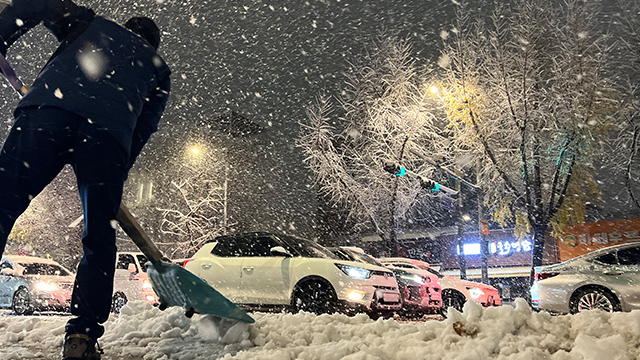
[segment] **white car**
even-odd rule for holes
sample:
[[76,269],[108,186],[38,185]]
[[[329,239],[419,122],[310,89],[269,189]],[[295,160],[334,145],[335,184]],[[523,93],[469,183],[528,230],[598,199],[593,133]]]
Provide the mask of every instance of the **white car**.
[[460,311],[467,300],[471,300],[484,306],[485,307],[501,305],[501,299],[497,289],[489,285],[455,278],[450,276],[446,276],[431,268],[429,264],[419,260],[404,258],[384,258],[379,260],[384,264],[406,269],[420,269],[425,270],[437,276],[442,289],[442,311],[446,314],[448,308],[452,307]]
[[318,244],[301,238],[263,232],[238,234],[218,237],[206,244],[190,259],[186,261],[184,267],[201,278],[232,301],[248,309],[289,308],[295,311],[306,311],[318,314],[339,311],[348,312],[365,312],[373,317],[390,316],[401,307],[401,299],[396,280],[392,272],[382,267],[366,264],[340,260],[331,252]]
[[53,260],[37,257],[13,255],[5,255],[0,261],[0,307],[11,308],[17,315],[25,315],[30,314],[37,310],[45,310],[68,311],[75,278],[74,274]]
[[533,308],[555,313],[576,313],[586,310],[592,310],[597,309],[609,312],[618,311],[628,311],[640,309],[640,243],[628,243],[608,247],[589,253],[561,263],[540,268],[536,268],[535,280],[530,290]]
[[119,313],[121,308],[129,301],[139,300],[143,300],[155,305],[158,304],[158,297],[154,291],[148,277],[145,266],[147,259],[143,253],[139,252],[118,252],[116,260],[114,278],[114,289],[112,301],[112,312]]

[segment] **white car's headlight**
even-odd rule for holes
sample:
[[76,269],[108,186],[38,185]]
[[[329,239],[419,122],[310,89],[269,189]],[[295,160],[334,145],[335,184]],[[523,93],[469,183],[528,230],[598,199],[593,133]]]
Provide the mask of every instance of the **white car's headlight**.
[[479,288],[468,288],[470,295],[473,299],[477,299],[478,298],[484,294],[483,290]]
[[335,264],[338,268],[342,270],[345,274],[355,279],[368,279],[371,275],[371,271],[363,268],[348,265],[340,264]]
[[40,291],[45,292],[50,292],[56,290],[57,288],[56,286],[51,284],[42,282],[39,282],[35,284],[35,288]]

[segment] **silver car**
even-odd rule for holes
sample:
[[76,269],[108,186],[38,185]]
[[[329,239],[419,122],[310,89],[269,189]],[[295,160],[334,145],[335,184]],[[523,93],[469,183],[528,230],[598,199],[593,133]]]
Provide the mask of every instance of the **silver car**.
[[586,310],[598,309],[610,312],[617,311],[630,311],[634,309],[640,309],[640,243],[629,243],[609,247],[557,264],[541,268],[536,268],[535,279],[533,285],[530,290],[533,308],[559,313],[575,313]]
[[68,311],[75,277],[72,273],[53,260],[29,256],[7,255],[0,260],[0,307],[11,308],[17,315],[27,315],[36,310],[57,310]]

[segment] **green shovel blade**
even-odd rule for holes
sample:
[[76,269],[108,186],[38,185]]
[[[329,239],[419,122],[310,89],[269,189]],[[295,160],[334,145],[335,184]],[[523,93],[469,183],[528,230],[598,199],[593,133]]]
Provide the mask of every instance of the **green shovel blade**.
[[162,261],[152,261],[151,264],[147,264],[147,272],[152,284],[154,290],[159,297],[160,301],[168,306],[180,306],[188,310],[192,308],[195,313],[206,314],[210,314],[224,318],[232,319],[246,323],[255,323],[254,319],[228,299],[198,277],[180,266]]

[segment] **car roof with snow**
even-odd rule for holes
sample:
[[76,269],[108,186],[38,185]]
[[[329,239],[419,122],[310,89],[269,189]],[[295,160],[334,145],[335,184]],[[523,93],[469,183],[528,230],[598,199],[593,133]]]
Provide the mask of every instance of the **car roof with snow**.
[[1,259],[6,259],[12,262],[31,263],[42,263],[59,265],[59,263],[51,259],[44,258],[31,256],[15,255],[4,255]]

